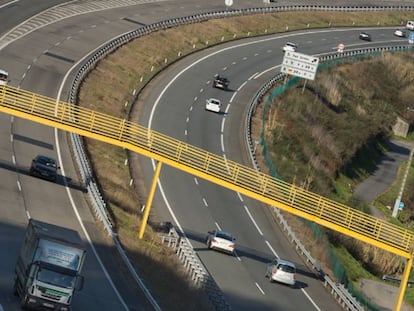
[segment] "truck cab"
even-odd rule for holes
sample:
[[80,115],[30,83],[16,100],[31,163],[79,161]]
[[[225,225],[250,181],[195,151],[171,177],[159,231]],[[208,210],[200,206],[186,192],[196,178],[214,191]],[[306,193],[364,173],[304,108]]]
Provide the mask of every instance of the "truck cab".
[[21,305],[24,308],[35,309],[48,309],[62,311],[69,311],[70,307],[75,291],[82,289],[84,280],[83,276],[80,275],[86,252],[80,243],[80,238],[78,233],[73,230],[31,219],[30,219],[26,233],[25,239],[21,249],[15,270],[15,278],[14,291],[15,295],[20,297]]

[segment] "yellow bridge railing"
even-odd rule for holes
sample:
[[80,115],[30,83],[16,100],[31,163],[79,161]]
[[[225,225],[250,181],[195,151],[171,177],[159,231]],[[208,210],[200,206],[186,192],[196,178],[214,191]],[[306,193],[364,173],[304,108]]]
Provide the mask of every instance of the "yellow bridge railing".
[[129,149],[143,155],[205,179],[263,202],[360,240],[406,258],[410,258],[413,247],[413,232],[393,224],[305,190],[219,156],[131,122],[87,109],[54,100],[54,99],[9,86],[0,86],[0,111],[23,118]]

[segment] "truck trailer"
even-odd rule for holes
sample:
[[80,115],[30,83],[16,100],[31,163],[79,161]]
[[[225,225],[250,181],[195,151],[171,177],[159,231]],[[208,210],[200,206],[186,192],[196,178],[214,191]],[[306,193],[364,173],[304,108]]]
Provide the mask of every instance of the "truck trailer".
[[70,306],[74,296],[74,292],[82,289],[84,278],[80,275],[84,260],[86,251],[82,246],[80,237],[77,231],[44,222],[38,220],[30,219],[27,227],[24,241],[20,251],[15,270],[15,276],[14,291],[15,295],[20,297],[21,307],[29,309],[41,309],[65,311],[71,310]]

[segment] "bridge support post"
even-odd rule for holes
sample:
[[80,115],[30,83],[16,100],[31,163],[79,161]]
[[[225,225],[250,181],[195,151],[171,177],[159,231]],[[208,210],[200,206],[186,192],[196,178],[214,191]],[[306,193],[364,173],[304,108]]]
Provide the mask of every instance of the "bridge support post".
[[148,197],[147,200],[144,212],[143,219],[142,218],[139,234],[139,239],[142,239],[144,234],[149,215],[152,204],[153,199],[155,192],[159,176],[162,164],[160,160],[157,164],[154,174]]
[[413,264],[413,258],[411,254],[410,256],[407,260],[403,276],[401,280],[400,287],[396,304],[394,310],[395,311],[400,311],[402,306],[404,296],[405,292],[408,282],[412,264]]

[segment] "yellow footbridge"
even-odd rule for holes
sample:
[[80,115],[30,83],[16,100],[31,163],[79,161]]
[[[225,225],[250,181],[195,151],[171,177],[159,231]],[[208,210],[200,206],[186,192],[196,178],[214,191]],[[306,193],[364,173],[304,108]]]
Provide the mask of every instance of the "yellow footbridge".
[[395,310],[400,310],[412,263],[414,232],[331,200],[247,167],[178,140],[125,120],[73,105],[11,86],[0,86],[0,111],[5,113],[108,143],[124,148],[156,160],[157,164],[138,238],[143,238],[144,232],[161,167],[165,164],[199,177],[290,213],[352,237],[407,259]]

